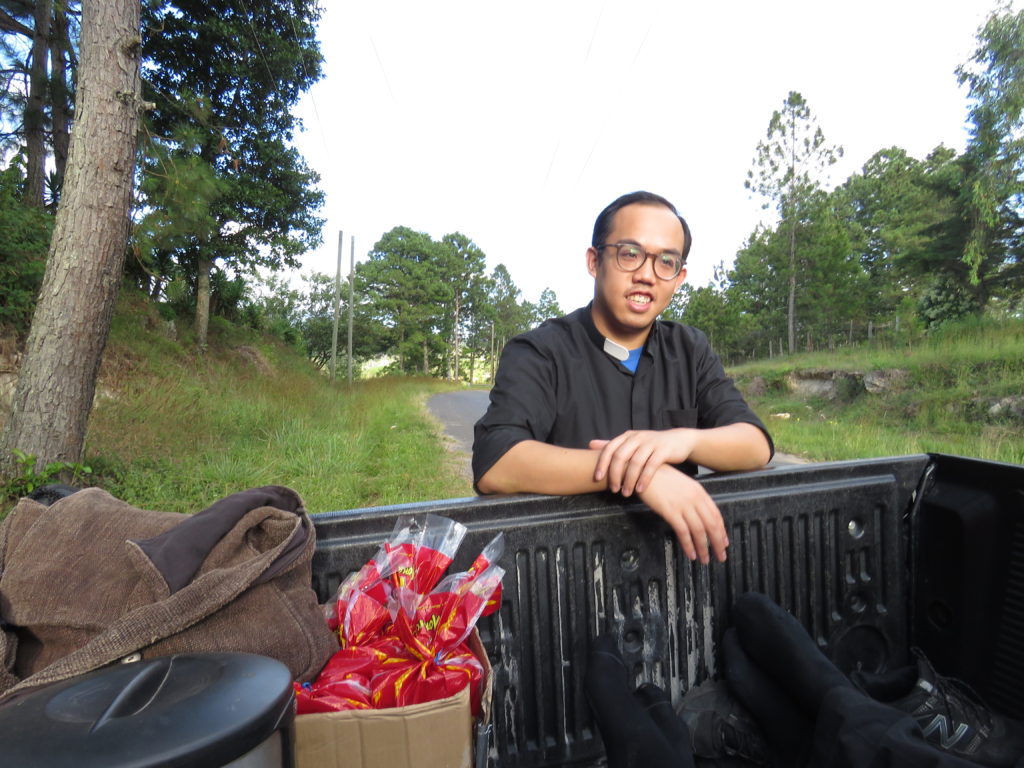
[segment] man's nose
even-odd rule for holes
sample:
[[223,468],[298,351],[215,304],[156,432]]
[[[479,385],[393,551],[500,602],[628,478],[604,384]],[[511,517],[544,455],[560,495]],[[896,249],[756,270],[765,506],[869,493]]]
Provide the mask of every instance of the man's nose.
[[643,262],[639,268],[633,272],[634,280],[639,280],[646,282],[653,283],[656,279],[656,275],[654,269],[654,264],[655,254],[645,253]]

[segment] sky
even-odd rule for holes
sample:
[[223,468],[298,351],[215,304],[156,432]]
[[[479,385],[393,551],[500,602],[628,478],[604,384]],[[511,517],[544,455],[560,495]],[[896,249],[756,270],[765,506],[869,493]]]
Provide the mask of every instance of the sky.
[[642,188],[662,195],[674,203],[694,232],[687,279],[694,287],[708,284],[718,263],[729,267],[758,222],[773,223],[775,213],[743,187],[772,114],[793,90],[801,92],[829,143],[842,146],[845,153],[823,181],[827,188],[842,182],[880,149],[897,145],[920,159],[941,143],[962,152],[967,139],[967,96],[953,71],[975,52],[977,32],[997,0],[771,0],[543,0],[500,4],[486,0],[373,0],[324,0],[320,34],[325,77],[304,96],[295,111],[306,126],[295,142],[326,193],[324,246],[303,256],[301,274],[317,271],[334,276],[343,232],[343,276],[348,275],[353,237],[356,262],[393,226],[406,226],[438,239],[455,231],[470,237],[487,256],[488,271],[501,262],[529,302],[551,287],[565,312],[588,303],[594,291],[584,260],[597,213],[619,195]]

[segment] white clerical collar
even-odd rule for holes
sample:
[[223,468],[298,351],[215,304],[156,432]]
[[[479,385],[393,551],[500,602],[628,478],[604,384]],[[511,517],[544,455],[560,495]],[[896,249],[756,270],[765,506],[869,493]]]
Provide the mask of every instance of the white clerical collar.
[[603,348],[604,352],[615,359],[624,362],[629,358],[629,350],[623,346],[605,337]]

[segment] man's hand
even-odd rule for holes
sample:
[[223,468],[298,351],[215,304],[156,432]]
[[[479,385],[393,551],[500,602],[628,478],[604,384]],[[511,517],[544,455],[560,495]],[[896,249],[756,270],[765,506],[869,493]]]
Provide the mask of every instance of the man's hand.
[[594,475],[594,480],[601,483],[607,476],[608,489],[628,497],[635,491],[639,494],[646,490],[659,467],[665,464],[680,464],[688,459],[696,443],[697,430],[674,429],[670,430],[630,430],[610,440],[593,440],[589,442],[589,448],[600,451]]
[[691,560],[699,558],[704,565],[710,561],[709,548],[719,562],[724,562],[729,542],[721,512],[701,484],[694,479],[670,466],[662,464],[655,472],[649,487],[643,491],[638,491],[639,498],[672,527],[685,554]]
[[609,440],[591,440],[587,447],[600,452],[595,469],[593,481],[606,484],[609,489],[627,496],[646,490],[658,468],[665,464],[679,464],[687,460],[716,471],[752,470],[765,465],[771,458],[770,444],[762,431],[750,423],[735,423],[726,426],[706,429],[680,428],[661,430],[629,430]]

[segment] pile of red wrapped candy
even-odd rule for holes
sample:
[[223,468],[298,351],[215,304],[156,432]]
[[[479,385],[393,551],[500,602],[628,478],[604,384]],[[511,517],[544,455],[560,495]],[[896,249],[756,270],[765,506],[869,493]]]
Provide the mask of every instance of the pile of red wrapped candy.
[[440,578],[452,561],[467,529],[461,523],[432,514],[422,519],[400,519],[390,539],[382,545],[373,558],[343,582],[332,601],[325,607],[329,626],[340,634],[341,647],[312,683],[295,684],[298,714],[360,709],[380,709],[436,700],[453,695],[469,685],[474,715],[479,713],[483,666],[466,644],[479,616],[492,614],[500,605],[503,569],[495,563],[503,551],[503,536],[499,533],[483,550],[467,571]]

